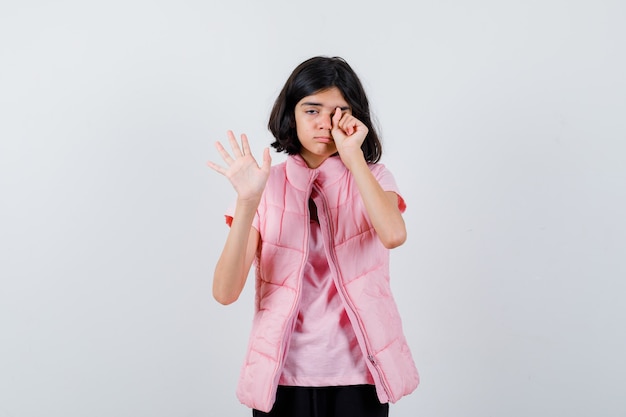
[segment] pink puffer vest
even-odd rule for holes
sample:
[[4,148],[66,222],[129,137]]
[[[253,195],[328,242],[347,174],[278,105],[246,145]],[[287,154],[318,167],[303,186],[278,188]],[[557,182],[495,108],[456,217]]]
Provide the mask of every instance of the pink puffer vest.
[[[310,215],[308,201],[313,192],[331,271],[373,378],[380,402],[394,402],[413,391],[419,383],[419,376],[404,336],[400,317],[391,293],[389,282],[389,251],[381,244],[368,217],[357,187],[350,173],[338,157],[328,158],[318,169],[309,169],[300,156],[296,155],[273,167],[255,219],[255,224],[261,235],[261,246],[256,259],[256,287],[255,314],[245,362],[242,368],[237,393],[239,400],[248,407],[267,412],[271,411],[289,342],[297,314],[304,262],[307,258]],[[395,180],[382,164],[371,164],[370,169],[386,191],[395,191]],[[404,211],[404,201],[399,197],[400,209]]]

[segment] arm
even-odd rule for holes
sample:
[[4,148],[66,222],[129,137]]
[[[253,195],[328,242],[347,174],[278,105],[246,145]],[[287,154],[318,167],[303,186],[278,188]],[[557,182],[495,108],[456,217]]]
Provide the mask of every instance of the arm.
[[226,305],[232,303],[237,300],[245,284],[260,238],[259,232],[251,225],[258,204],[247,204],[238,202],[230,229],[223,250],[215,268],[213,284],[213,296],[220,303]]
[[392,191],[384,191],[371,172],[364,159],[362,163],[357,163],[353,164],[350,170],[356,182],[365,206],[367,212],[380,240],[386,248],[391,249],[402,245],[405,241],[407,236],[405,224],[401,213],[398,207],[398,195]]
[[364,157],[361,146],[368,132],[368,128],[358,120],[348,113],[342,114],[338,108],[332,118],[333,129],[332,134],[340,156],[343,162],[353,175],[362,198],[367,212],[380,240],[386,248],[391,249],[401,245],[405,242],[407,234],[405,224],[401,213],[398,207],[398,197],[396,193],[389,191],[384,191],[371,172]]
[[233,220],[224,248],[215,268],[213,284],[213,297],[222,304],[229,304],[237,300],[244,286],[251,265],[259,244],[260,238],[259,232],[251,226],[269,175],[271,160],[268,149],[264,149],[263,163],[260,168],[250,151],[247,137],[242,134],[241,149],[233,134],[229,130],[228,135],[234,155],[233,159],[219,142],[215,143],[217,148],[228,167],[224,168],[212,162],[208,162],[209,167],[227,177],[237,192],[238,197]]

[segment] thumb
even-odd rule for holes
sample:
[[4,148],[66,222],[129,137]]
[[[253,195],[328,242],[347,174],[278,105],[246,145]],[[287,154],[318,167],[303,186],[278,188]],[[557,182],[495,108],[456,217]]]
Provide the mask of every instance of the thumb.
[[339,126],[339,123],[342,117],[341,109],[337,106],[331,120],[332,122],[332,129],[333,137],[336,138],[336,136],[340,135],[340,137],[346,136],[345,135]]
[[338,107],[337,107],[332,117],[332,128],[337,130],[339,122],[340,121],[342,116],[341,109]]
[[269,172],[271,165],[271,158],[269,148],[265,148],[263,152],[263,161],[261,169],[265,171]]

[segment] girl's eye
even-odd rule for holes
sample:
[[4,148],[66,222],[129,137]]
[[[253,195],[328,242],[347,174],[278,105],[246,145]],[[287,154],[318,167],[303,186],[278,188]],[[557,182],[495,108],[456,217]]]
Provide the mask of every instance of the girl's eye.
[[307,110],[305,110],[305,113],[308,114],[317,114],[317,110],[311,109]]

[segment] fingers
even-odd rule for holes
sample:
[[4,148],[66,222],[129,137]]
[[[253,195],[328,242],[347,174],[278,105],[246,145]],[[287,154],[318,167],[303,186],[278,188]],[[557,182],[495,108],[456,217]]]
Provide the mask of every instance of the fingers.
[[[238,143],[234,134],[230,129],[227,133],[228,139],[232,149],[235,158],[240,157],[243,155]],[[243,145],[245,135],[242,135],[242,143]],[[247,143],[247,137],[245,140],[246,140]]]
[[222,167],[216,164],[211,161],[207,161],[207,165],[212,169],[221,174],[224,175],[226,174],[226,170]]
[[[228,167],[223,167],[210,161],[207,162],[207,165],[214,170],[222,174],[226,175],[231,167],[240,159],[244,159],[251,161],[256,165],[256,161],[252,153],[247,135],[243,134],[241,136],[241,148],[233,132],[229,130],[227,133],[228,138],[233,154],[232,156],[224,147],[220,141],[215,142],[215,147]],[[271,159],[269,153],[269,148],[265,148],[263,156],[263,168],[268,170],[271,165]]]
[[[232,158],[224,148],[222,144],[218,140],[215,144],[216,148],[222,157],[223,160],[230,166],[234,161]],[[211,161],[207,161],[208,168],[209,167],[222,175],[226,175],[227,169]]]
[[230,155],[225,149],[221,143],[222,142],[216,141],[215,146],[224,161],[229,165],[231,165],[234,160],[233,159]]
[[241,136],[242,147],[242,151],[243,155],[251,155],[251,151],[248,140],[247,135],[243,134]]
[[215,145],[216,148],[222,157],[223,160],[230,166],[235,159],[243,156],[251,154],[249,143],[247,136],[244,134],[241,135],[241,149],[234,134],[230,129],[227,133],[228,140],[230,144],[232,150],[233,156],[231,156],[221,143],[222,142],[217,141]]
[[355,133],[357,129],[359,124],[363,124],[361,122],[349,113],[342,113],[340,107],[337,107],[332,117],[333,129],[340,129],[346,136],[350,136]]

